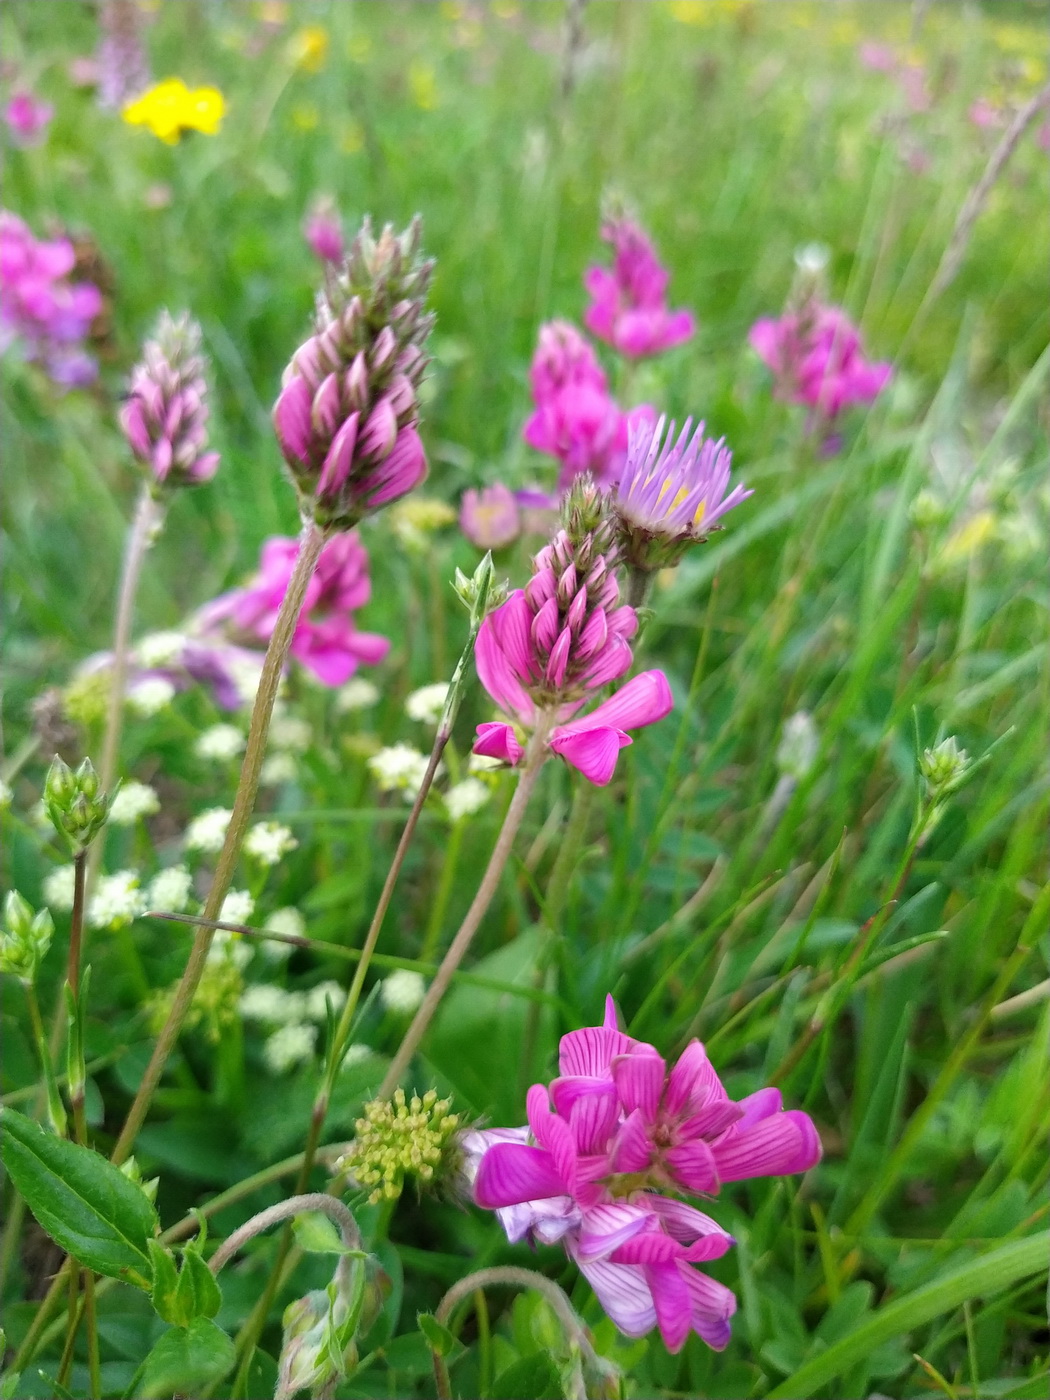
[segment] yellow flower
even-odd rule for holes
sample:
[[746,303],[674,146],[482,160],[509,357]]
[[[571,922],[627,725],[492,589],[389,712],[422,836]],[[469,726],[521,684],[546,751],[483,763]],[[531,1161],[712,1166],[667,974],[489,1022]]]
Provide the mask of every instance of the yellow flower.
[[322,70],[326,62],[329,45],[329,37],[326,29],[319,25],[308,25],[297,31],[292,37],[289,47],[290,58],[296,66],[306,71],[315,73]]
[[408,68],[408,82],[412,99],[418,107],[425,111],[432,111],[439,105],[436,78],[433,68],[419,61],[413,61]]
[[221,93],[216,88],[204,87],[190,90],[181,79],[175,78],[162,81],[125,106],[122,115],[127,124],[147,126],[159,139],[175,145],[186,131],[194,130],[210,135],[216,134],[225,112],[225,104]]

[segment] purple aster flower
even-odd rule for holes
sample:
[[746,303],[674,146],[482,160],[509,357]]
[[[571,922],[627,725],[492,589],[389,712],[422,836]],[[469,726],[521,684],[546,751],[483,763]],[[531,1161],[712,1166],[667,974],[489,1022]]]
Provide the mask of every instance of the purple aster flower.
[[676,425],[661,417],[657,424],[640,423],[632,430],[626,464],[621,474],[614,501],[623,557],[630,567],[648,572],[676,563],[686,548],[707,539],[727,512],[754,493],[740,485],[728,491],[732,456],[723,439],[705,438],[703,421],[694,429],[690,418],[675,440]]

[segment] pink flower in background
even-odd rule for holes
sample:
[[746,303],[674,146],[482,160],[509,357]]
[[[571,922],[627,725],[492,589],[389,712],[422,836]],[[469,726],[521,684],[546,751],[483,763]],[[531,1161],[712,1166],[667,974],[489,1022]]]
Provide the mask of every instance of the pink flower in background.
[[462,1142],[477,1204],[496,1211],[509,1239],[561,1243],[587,1278],[612,1321],[627,1336],[638,1337],[658,1326],[667,1349],[677,1353],[693,1330],[716,1350],[728,1344],[735,1299],[730,1291],[692,1266],[722,1256],[734,1241],[714,1219],[667,1192],[714,1195],[729,1181],[806,1171],[820,1160],[822,1145],[807,1114],[783,1111],[779,1091],[765,1088],[737,1103],[728,1097],[700,1042],[692,1041],[672,1069],[653,1047],[619,1031],[615,1005],[609,996],[603,1025],[570,1033],[560,1040],[559,1075],[549,1086],[533,1085],[527,1096],[528,1127],[470,1132]]
[[160,486],[196,485],[212,479],[219,465],[219,453],[206,451],[209,410],[207,404],[206,361],[200,352],[201,334],[199,326],[185,313],[174,319],[164,311],[152,336],[143,345],[143,359],[132,371],[128,395],[118,417],[132,450]]
[[858,48],[858,55],[862,65],[872,71],[889,72],[894,72],[899,64],[895,51],[889,46],[878,42],[866,41],[860,44]]
[[[368,555],[354,532],[337,534],[324,546],[315,572],[309,584],[290,652],[326,686],[341,686],[361,664],[375,665],[385,657],[391,643],[383,636],[357,631],[352,614],[369,600],[371,590]],[[197,629],[205,635],[226,631],[236,643],[265,645],[269,640],[294,567],[299,545],[295,538],[272,537],[263,544],[259,572],[244,588],[236,589],[210,602],[197,616]]]
[[459,522],[463,534],[479,549],[496,550],[506,547],[518,538],[522,529],[522,519],[515,493],[502,483],[495,483],[480,490],[468,489],[462,498]]
[[968,118],[971,123],[980,129],[994,128],[1003,125],[1003,113],[1001,109],[986,98],[982,97],[971,104],[968,110]]
[[523,439],[536,450],[554,456],[563,464],[558,484],[565,489],[577,475],[589,471],[600,484],[612,484],[625,461],[630,425],[655,419],[655,413],[647,404],[625,413],[608,391],[607,380],[593,349],[573,324],[557,320],[543,325],[529,376],[536,408],[523,428]]
[[4,118],[15,144],[25,147],[40,144],[53,117],[54,111],[53,105],[38,98],[30,92],[22,91],[15,94],[8,103],[4,111]]
[[[547,747],[597,785],[606,785],[613,775],[619,750],[632,742],[627,730],[644,726],[667,716],[674,704],[664,673],[653,670],[634,677],[618,693],[581,718],[576,713],[593,694],[628,671],[633,661],[630,639],[637,629],[637,617],[632,607],[621,604],[617,579],[600,545],[611,546],[611,535],[604,524],[577,546],[564,529],[533,558],[533,578],[483,621],[474,654],[479,678],[494,702],[526,730],[544,727]],[[474,752],[517,765],[525,752],[512,723],[497,721],[478,725]]]
[[842,410],[854,404],[870,402],[886,387],[892,376],[892,366],[885,362],[871,363],[863,356],[860,333],[841,308],[813,304],[796,313],[787,313],[778,320],[765,318],[752,325],[749,342],[773,372],[779,397],[811,407],[827,420],[834,419]]
[[344,243],[341,222],[333,202],[327,198],[320,198],[314,202],[304,224],[303,231],[307,242],[317,258],[323,262],[335,264],[341,263],[344,255]]
[[687,310],[671,311],[665,303],[669,274],[661,265],[651,243],[641,229],[629,219],[612,219],[602,228],[602,238],[614,247],[613,267],[593,266],[585,273],[584,284],[592,299],[584,317],[587,328],[627,357],[636,358],[656,354],[683,343],[695,333],[694,316]]
[[64,387],[76,387],[92,382],[98,372],[95,360],[80,344],[90,331],[91,324],[102,308],[102,293],[92,283],[68,281],[76,263],[73,245],[69,239],[37,240],[24,222],[10,211],[0,211],[0,352],[18,341],[27,360],[41,364],[54,382]]

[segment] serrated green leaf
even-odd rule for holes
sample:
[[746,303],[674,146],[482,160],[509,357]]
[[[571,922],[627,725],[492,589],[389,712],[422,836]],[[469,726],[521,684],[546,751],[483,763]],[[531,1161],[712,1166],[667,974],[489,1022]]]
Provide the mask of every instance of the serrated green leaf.
[[147,1357],[139,1384],[138,1395],[144,1400],[159,1400],[177,1392],[193,1394],[222,1379],[233,1366],[236,1354],[233,1342],[218,1326],[206,1318],[198,1317],[185,1328],[174,1327],[160,1338]]
[[127,1279],[147,1288],[150,1277],[149,1242],[158,1228],[157,1215],[141,1189],[126,1178],[119,1169],[93,1150],[55,1137],[35,1122],[6,1107],[0,1113],[0,1156],[11,1180],[44,1230],[82,1265],[107,1276]]
[[433,1314],[422,1312],[417,1314],[417,1323],[432,1350],[447,1361],[453,1359],[464,1352],[464,1347],[448,1328],[439,1322]]

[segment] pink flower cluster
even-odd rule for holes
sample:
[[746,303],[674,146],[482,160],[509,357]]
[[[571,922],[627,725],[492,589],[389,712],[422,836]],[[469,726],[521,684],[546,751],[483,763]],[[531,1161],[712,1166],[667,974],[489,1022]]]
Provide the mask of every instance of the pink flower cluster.
[[212,479],[219,465],[219,452],[206,452],[208,412],[204,356],[200,353],[201,337],[200,327],[185,313],[173,319],[165,310],[143,349],[143,356],[132,372],[126,400],[118,416],[131,449],[159,486],[196,485]]
[[661,265],[651,242],[641,228],[628,218],[610,219],[602,229],[602,239],[613,246],[613,267],[593,266],[585,273],[584,284],[592,299],[583,319],[588,329],[623,355],[633,359],[656,354],[682,344],[695,333],[694,316],[685,309],[671,311],[665,302],[670,273]]
[[[612,778],[620,749],[633,742],[626,730],[654,723],[669,713],[674,703],[665,675],[655,669],[632,678],[618,693],[581,718],[572,718],[592,694],[628,671],[633,661],[630,639],[638,628],[634,609],[620,603],[619,584],[606,556],[588,544],[579,548],[564,529],[533,560],[534,575],[524,590],[517,590],[482,623],[474,654],[479,678],[491,698],[529,732],[544,727],[546,747],[600,786]],[[517,765],[525,752],[512,724],[499,721],[479,724],[473,752]]]
[[826,420],[832,420],[848,406],[873,401],[893,377],[890,363],[870,363],[863,354],[860,333],[841,308],[815,303],[776,319],[764,318],[754,323],[749,334],[749,342],[773,372],[779,397],[810,407]]
[[779,1091],[768,1087],[736,1103],[727,1095],[700,1042],[692,1041],[672,1069],[653,1047],[618,1030],[615,1004],[609,997],[603,1026],[574,1031],[560,1040],[559,1076],[548,1086],[535,1084],[527,1095],[528,1127],[473,1132],[463,1140],[477,1204],[495,1210],[510,1240],[561,1244],[590,1283],[606,1313],[625,1336],[640,1337],[657,1325],[668,1350],[678,1352],[693,1330],[715,1350],[727,1346],[736,1301],[731,1291],[693,1266],[722,1256],[734,1241],[714,1219],[678,1198],[678,1193],[712,1196],[731,1181],[806,1171],[820,1161],[821,1144],[813,1123],[803,1111],[783,1111]]
[[[291,654],[326,686],[341,686],[361,664],[376,665],[387,655],[390,643],[386,637],[356,630],[352,613],[368,602],[371,591],[368,556],[355,532],[337,534],[324,546],[307,592],[291,646]],[[198,615],[196,626],[205,635],[226,632],[232,641],[245,645],[265,645],[269,640],[292,574],[298,551],[298,540],[286,537],[272,537],[263,544],[259,572],[245,587],[228,592],[205,606]]]
[[653,421],[656,415],[647,404],[625,413],[608,391],[607,379],[592,348],[575,326],[566,321],[555,321],[542,326],[530,373],[530,383],[536,408],[523,428],[523,439],[536,450],[556,457],[563,464],[558,485],[564,490],[576,476],[589,471],[600,484],[614,485],[625,460],[631,426],[641,421]]
[[43,140],[54,113],[54,106],[27,91],[19,91],[10,99],[4,110],[4,119],[14,144],[23,147],[38,145]]
[[80,387],[95,380],[98,365],[93,357],[81,345],[102,306],[102,293],[91,283],[68,280],[76,262],[73,245],[69,239],[37,240],[22,219],[7,210],[0,211],[0,352],[18,341],[26,358],[41,365],[55,383],[64,387]]

